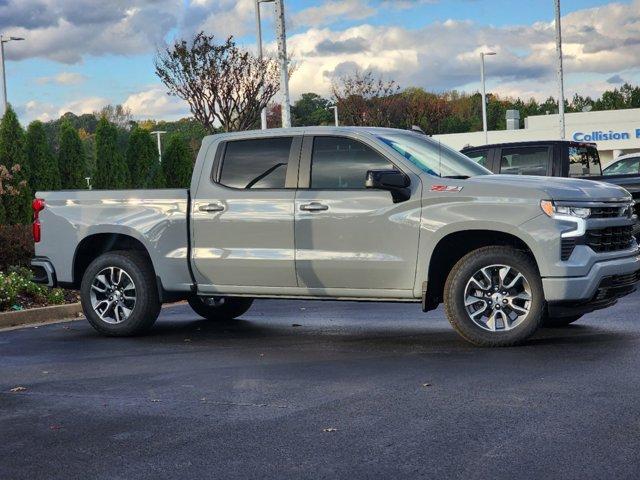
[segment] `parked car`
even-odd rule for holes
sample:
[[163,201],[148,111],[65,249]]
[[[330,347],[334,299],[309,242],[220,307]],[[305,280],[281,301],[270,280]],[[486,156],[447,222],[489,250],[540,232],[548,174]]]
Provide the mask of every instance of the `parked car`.
[[421,302],[425,311],[444,303],[446,316],[460,335],[475,345],[510,346],[528,339],[542,323],[566,325],[592,310],[607,307],[635,289],[640,273],[640,256],[630,228],[635,221],[629,193],[618,186],[586,180],[495,175],[467,157],[423,135],[395,129],[314,127],[217,134],[204,139],[196,162],[190,189],[38,192],[34,205],[35,258],[32,264],[37,279],[44,284],[80,289],[85,316],[98,332],[119,336],[141,333],[154,324],[162,303],[186,298],[197,314],[212,320],[229,320],[243,315],[257,298],[329,299],[386,302]]
[[603,169],[603,175],[640,175],[640,153],[618,156],[615,161]]
[[[466,147],[460,151],[473,160],[495,173],[522,175],[535,175],[559,177],[579,178],[604,181],[621,186],[630,192],[634,200],[634,211],[636,215],[640,214],[640,173],[637,168],[633,171],[624,171],[621,166],[619,172],[608,169],[602,170],[599,154],[595,143],[567,141],[549,141],[545,140],[522,142],[494,144],[474,147]],[[634,236],[640,238],[640,223],[634,226]]]

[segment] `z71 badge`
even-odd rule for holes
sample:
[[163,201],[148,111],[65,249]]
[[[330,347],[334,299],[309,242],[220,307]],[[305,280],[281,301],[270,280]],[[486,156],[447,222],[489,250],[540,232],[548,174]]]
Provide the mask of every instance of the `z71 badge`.
[[436,192],[459,192],[464,188],[460,186],[436,185],[432,185],[430,190]]

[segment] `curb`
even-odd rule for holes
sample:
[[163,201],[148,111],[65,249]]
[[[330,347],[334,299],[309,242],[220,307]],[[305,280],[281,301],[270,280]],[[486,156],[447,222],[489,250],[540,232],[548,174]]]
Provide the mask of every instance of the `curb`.
[[8,328],[26,325],[47,323],[58,322],[62,320],[70,320],[77,319],[78,315],[82,313],[82,308],[80,303],[73,303],[71,304],[59,305],[29,309],[18,311],[13,311],[0,313],[0,329]]

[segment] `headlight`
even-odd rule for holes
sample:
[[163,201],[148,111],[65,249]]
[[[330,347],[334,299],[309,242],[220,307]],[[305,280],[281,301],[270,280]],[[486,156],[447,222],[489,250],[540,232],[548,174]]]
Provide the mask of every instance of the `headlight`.
[[558,215],[567,216],[585,219],[589,217],[591,213],[591,209],[589,208],[572,206],[557,206],[551,201],[546,200],[542,200],[540,203],[541,208],[545,214],[551,217]]

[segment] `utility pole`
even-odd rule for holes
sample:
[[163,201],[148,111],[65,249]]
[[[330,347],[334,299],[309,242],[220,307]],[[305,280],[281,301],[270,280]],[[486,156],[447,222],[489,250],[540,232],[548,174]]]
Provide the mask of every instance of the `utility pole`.
[[[261,22],[260,4],[272,2],[274,0],[255,0],[256,16],[257,35],[258,57],[261,62],[263,59],[262,29]],[[263,130],[267,129],[267,111],[264,107],[261,111],[261,127]],[[260,92],[262,98],[262,88]]]
[[162,163],[162,158],[161,139],[161,135],[168,133],[165,131],[152,131],[151,134],[155,134],[157,137],[157,145],[159,157],[159,163]]
[[562,40],[561,27],[561,15],[560,0],[555,0],[555,16],[556,38],[557,68],[558,93],[559,119],[560,140],[564,140],[566,137],[565,122],[565,102],[564,91],[563,68]]
[[285,21],[284,0],[275,0],[276,34],[278,49],[278,58],[280,63],[282,102],[282,128],[291,128],[290,101],[288,79],[288,61],[286,49],[286,34]]
[[334,116],[335,126],[338,127],[339,125],[338,109],[337,105],[336,105],[329,107],[329,109],[334,111]]
[[480,52],[481,62],[481,86],[482,108],[482,112],[483,130],[485,138],[485,144],[488,144],[488,136],[487,113],[486,88],[485,83],[485,63],[484,56],[491,56],[497,54],[494,52]]
[[6,38],[0,35],[0,65],[1,75],[0,79],[1,83],[0,108],[0,118],[3,117],[6,112],[8,103],[7,100],[7,93],[6,72],[5,65],[4,44],[13,41],[21,41],[25,39],[21,37],[12,37]]

